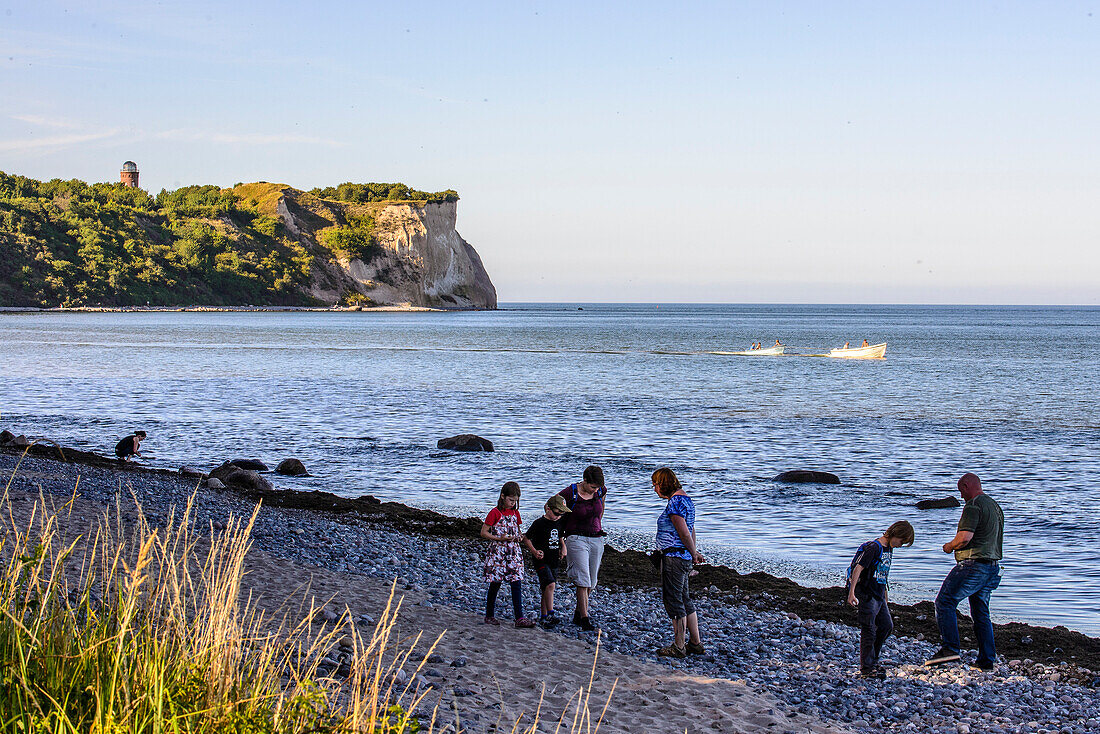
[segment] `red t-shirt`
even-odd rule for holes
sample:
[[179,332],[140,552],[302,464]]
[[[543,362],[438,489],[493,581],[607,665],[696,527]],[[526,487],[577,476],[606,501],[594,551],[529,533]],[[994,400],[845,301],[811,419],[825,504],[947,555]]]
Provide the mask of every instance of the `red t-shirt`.
[[520,513],[515,509],[507,509],[502,512],[498,508],[494,507],[488,514],[485,519],[484,524],[490,527],[495,527],[501,520],[504,516],[515,516],[517,524],[521,525]]

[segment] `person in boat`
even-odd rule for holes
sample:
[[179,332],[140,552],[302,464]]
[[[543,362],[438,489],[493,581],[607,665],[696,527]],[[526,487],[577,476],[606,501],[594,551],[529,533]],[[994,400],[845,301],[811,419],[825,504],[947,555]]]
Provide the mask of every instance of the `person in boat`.
[[861,347],[865,348],[870,346],[867,340],[865,338],[862,343]]
[[850,345],[850,342],[846,341],[842,348],[843,349],[848,349]]
[[775,345],[773,346],[779,347],[777,346],[782,346],[782,345],[779,339],[776,339],[775,341]]

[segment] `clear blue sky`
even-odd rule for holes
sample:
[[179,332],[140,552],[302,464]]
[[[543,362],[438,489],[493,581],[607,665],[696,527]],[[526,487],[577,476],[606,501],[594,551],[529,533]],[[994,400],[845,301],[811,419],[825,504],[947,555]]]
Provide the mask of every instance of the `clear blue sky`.
[[459,190],[459,230],[480,252],[503,300],[775,302],[1100,303],[1100,2],[795,3],[481,3],[125,2],[0,0],[0,170],[37,177],[116,181],[123,160],[138,161],[142,186],[152,192],[189,184],[268,180],[305,188],[349,181],[401,181],[418,188]]

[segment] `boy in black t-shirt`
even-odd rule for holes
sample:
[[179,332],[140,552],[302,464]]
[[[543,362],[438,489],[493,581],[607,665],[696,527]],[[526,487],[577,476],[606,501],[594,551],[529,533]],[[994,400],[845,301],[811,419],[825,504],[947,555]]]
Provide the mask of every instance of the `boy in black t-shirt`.
[[914,541],[914,531],[912,525],[904,520],[891,525],[881,538],[864,543],[859,548],[850,565],[848,591],[848,604],[858,607],[858,618],[860,626],[860,663],[862,677],[886,678],[885,670],[878,663],[883,644],[894,628],[888,605],[888,575],[892,560],[892,550],[903,545],[912,545]]
[[540,622],[547,629],[561,622],[554,613],[554,593],[556,586],[556,578],[559,562],[566,554],[566,547],[560,540],[560,518],[570,511],[562,496],[554,495],[544,505],[544,515],[538,518],[532,523],[524,537],[524,542],[533,557],[533,564],[542,590],[541,599]]

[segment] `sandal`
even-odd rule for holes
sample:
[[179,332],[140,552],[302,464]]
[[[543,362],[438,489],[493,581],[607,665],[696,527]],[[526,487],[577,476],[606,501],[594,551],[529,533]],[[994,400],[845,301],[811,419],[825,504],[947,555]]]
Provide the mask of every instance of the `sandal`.
[[490,625],[499,626],[501,622],[494,617],[487,616],[483,619],[485,624]]

